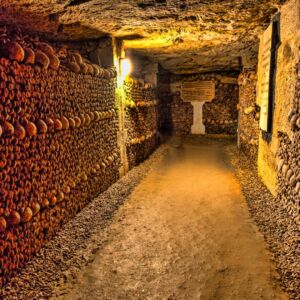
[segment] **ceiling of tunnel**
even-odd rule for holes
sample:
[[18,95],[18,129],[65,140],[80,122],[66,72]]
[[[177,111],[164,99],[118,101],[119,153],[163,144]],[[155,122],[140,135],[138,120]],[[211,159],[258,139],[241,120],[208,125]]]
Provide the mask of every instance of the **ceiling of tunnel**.
[[265,28],[284,0],[150,0],[7,0],[0,0],[0,22],[13,24],[24,29],[42,33],[51,39],[70,40],[97,38],[108,34],[123,39],[126,47],[134,53],[147,56],[151,59],[158,62],[166,69],[174,73],[195,73],[199,72],[237,70],[241,65],[241,57],[247,56],[247,64],[253,63],[257,49],[257,35]]

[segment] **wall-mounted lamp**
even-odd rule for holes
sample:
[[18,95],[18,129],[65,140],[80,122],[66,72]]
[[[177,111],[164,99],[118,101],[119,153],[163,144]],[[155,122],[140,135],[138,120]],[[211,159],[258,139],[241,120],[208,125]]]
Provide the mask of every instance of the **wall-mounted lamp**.
[[132,66],[131,61],[127,58],[121,58],[120,61],[120,74],[123,81],[129,74],[130,74],[132,70]]

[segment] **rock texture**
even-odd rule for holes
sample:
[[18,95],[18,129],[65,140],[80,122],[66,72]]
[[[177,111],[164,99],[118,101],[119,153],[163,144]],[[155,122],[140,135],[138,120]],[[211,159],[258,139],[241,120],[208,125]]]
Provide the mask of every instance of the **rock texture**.
[[2,0],[0,6],[0,21],[11,23],[29,30],[38,31],[54,39],[89,39],[98,38],[108,34],[125,40],[125,46],[141,54],[146,55],[161,63],[163,67],[173,72],[192,73],[207,71],[239,69],[242,57],[243,64],[252,64],[255,59],[257,34],[263,30],[284,0],[238,0],[234,1],[228,0],[223,1],[213,0],[202,1],[186,0],[143,0],[112,1],[98,0],[47,0],[43,1],[21,0]]
[[300,224],[300,175],[299,159],[300,149],[299,145],[300,137],[300,98],[299,94],[300,86],[300,64],[297,65],[297,81],[295,95],[293,103],[293,107],[287,118],[291,127],[292,134],[289,137],[286,133],[279,132],[279,139],[280,143],[279,146],[277,164],[278,178],[278,197],[284,204],[291,217],[294,218],[297,223]]
[[239,102],[238,106],[239,112],[239,132],[240,148],[247,154],[255,161],[257,160],[258,150],[258,143],[260,132],[259,128],[260,108],[256,104],[256,91],[257,77],[255,71],[245,71],[240,74],[238,82],[239,84]]
[[[300,41],[298,36],[300,25],[299,13],[300,5],[299,0],[291,0],[281,7],[280,16],[280,46],[277,51],[276,77],[275,90],[275,102],[273,118],[273,132],[271,141],[266,141],[261,137],[259,141],[258,162],[258,172],[264,183],[273,195],[277,195],[278,185],[277,177],[278,173],[277,168],[278,147],[280,140],[278,133],[281,132],[286,134],[291,138],[293,134],[291,129],[290,122],[286,119],[292,109],[298,107],[295,105],[297,97],[295,95],[300,87],[297,83],[299,80],[297,69],[297,65],[299,62],[299,51]],[[258,83],[256,104],[262,108],[264,104],[262,100],[261,93],[263,90],[263,60],[264,52],[262,49],[259,54],[258,73]],[[263,49],[263,40],[259,48]]]

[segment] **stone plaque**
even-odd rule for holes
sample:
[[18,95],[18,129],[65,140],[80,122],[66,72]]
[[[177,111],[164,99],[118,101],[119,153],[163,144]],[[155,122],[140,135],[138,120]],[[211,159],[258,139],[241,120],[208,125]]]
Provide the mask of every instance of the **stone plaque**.
[[181,98],[186,102],[207,102],[212,101],[215,97],[215,83],[212,81],[190,81],[192,82],[186,81],[188,82],[183,82],[181,86]]
[[260,128],[265,131],[269,130],[268,129],[268,121],[269,99],[269,90],[270,74],[271,56],[272,34],[272,23],[264,33],[262,37],[261,45],[262,49],[262,56],[260,57],[261,61],[260,60],[261,76],[259,86],[259,92],[261,105]]

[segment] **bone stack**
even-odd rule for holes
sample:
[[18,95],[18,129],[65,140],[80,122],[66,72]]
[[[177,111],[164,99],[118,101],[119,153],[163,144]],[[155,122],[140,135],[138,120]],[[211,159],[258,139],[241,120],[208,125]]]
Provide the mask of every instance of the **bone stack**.
[[[235,84],[223,83],[215,79],[215,98],[210,102],[206,102],[203,107],[203,122],[206,129],[206,133],[211,134],[224,134],[235,135],[237,130],[237,124],[238,114],[237,110],[238,96],[238,86]],[[204,80],[213,80],[208,77]]]
[[260,108],[256,104],[256,87],[257,77],[255,71],[245,71],[240,74],[238,81],[239,87],[239,104],[238,104],[240,128],[239,131],[240,142],[241,148],[253,161],[257,161],[258,149],[258,143],[260,131],[259,130]]
[[157,127],[158,123],[157,116],[157,107],[158,103],[156,91],[150,84],[145,83],[141,80],[134,80],[126,82],[126,93],[127,103],[125,123],[126,128],[128,131],[127,150],[129,169],[143,161],[152,153],[157,146]]
[[119,175],[120,158],[117,142],[118,119],[115,107],[115,68],[106,69],[94,65],[77,52],[66,49],[63,56],[59,49],[35,37],[11,35],[7,32],[0,37],[0,94],[1,98],[0,111],[0,265],[1,272],[0,287],[53,236],[56,231],[91,200],[117,180]]

